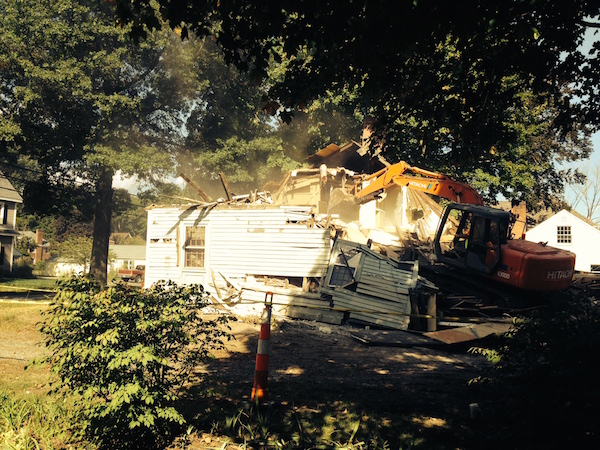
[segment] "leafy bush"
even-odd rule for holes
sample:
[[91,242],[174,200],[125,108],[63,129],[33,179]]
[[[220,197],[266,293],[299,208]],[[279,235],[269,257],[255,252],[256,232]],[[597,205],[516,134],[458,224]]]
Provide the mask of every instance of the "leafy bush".
[[32,261],[30,257],[23,256],[15,260],[13,264],[11,276],[17,278],[33,278],[33,270]]
[[600,385],[597,380],[600,375],[600,304],[592,294],[567,292],[555,295],[550,303],[527,319],[518,321],[513,330],[506,334],[493,348],[472,350],[486,355],[494,364],[492,373],[488,380],[492,395],[486,409],[493,424],[507,424],[497,438],[514,441],[509,443],[501,441],[495,442],[505,449],[516,445],[520,448],[592,448],[600,443]]
[[231,338],[224,323],[228,320],[223,316],[213,320],[203,320],[200,309],[207,303],[207,295],[200,285],[182,287],[171,283],[161,282],[146,290],[130,290],[122,284],[102,291],[90,280],[77,276],[61,283],[61,289],[41,328],[50,351],[45,359],[59,379],[56,391],[67,396],[76,395],[80,397],[81,418],[79,422],[82,434],[104,448],[161,448],[185,421],[177,406],[177,400],[187,382],[201,381],[195,369],[203,361],[211,357],[211,351],[223,347],[224,340]]
[[43,275],[47,274],[47,266],[45,261],[37,261],[34,265],[34,271],[39,274],[43,274]]

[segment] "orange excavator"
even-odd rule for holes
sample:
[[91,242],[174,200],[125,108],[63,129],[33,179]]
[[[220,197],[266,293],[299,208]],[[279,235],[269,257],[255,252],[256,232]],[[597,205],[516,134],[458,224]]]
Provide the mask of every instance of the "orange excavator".
[[372,174],[361,176],[355,187],[354,197],[357,203],[362,204],[375,199],[392,186],[403,186],[453,201],[444,210],[439,223],[433,244],[437,261],[444,264],[526,291],[553,291],[567,288],[571,284],[575,263],[575,255],[571,252],[519,239],[511,239],[511,212],[484,206],[482,196],[470,185],[452,180],[447,175],[413,167],[403,161]]

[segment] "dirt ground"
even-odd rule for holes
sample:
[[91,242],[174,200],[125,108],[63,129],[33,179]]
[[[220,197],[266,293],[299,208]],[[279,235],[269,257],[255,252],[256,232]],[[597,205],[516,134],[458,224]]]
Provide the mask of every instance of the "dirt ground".
[[[307,321],[274,318],[271,329],[269,359],[269,399],[272,404],[318,411],[343,401],[355,405],[355,409],[372,415],[376,411],[378,417],[406,415],[420,422],[419,427],[436,429],[443,433],[451,429],[454,437],[462,429],[472,425],[468,406],[477,401],[477,393],[468,384],[469,380],[480,375],[488,364],[484,357],[466,353],[469,346],[451,347],[413,333],[367,329],[347,325],[339,326]],[[205,369],[222,389],[224,401],[239,406],[249,401],[253,380],[260,325],[239,320],[231,323],[234,340],[228,342],[228,352],[219,352]],[[28,376],[18,371],[29,359],[39,355],[42,350],[36,343],[35,332],[20,329],[17,323],[7,323],[6,318],[0,326],[0,373],[1,377]],[[33,315],[35,307],[28,306],[27,310]],[[40,320],[38,315],[30,323]]]
[[[290,401],[284,397],[289,391],[289,384],[308,383],[316,388],[340,390],[341,394],[373,388],[387,393],[379,400],[389,402],[391,394],[401,404],[407,402],[398,397],[412,393],[417,397],[410,400],[411,405],[417,404],[426,410],[428,405],[434,406],[433,413],[442,405],[458,413],[468,414],[470,400],[463,395],[469,380],[480,375],[483,367],[487,365],[486,360],[480,356],[468,354],[466,350],[470,344],[452,347],[411,332],[375,330],[347,325],[339,326],[315,322],[289,319],[275,319],[271,330],[269,358],[269,396],[276,401]],[[217,379],[224,376],[234,378],[243,384],[245,378],[249,395],[252,386],[257,346],[260,326],[241,321],[231,323],[233,335],[237,338],[228,344],[228,353],[219,353],[216,360],[208,366],[208,371]],[[445,399],[451,400],[446,404]]]
[[[334,414],[337,403],[352,404],[355,411],[373,417],[410,417],[413,423],[409,426],[435,434],[436,448],[466,448],[470,445],[463,440],[461,432],[475,424],[470,415],[470,404],[477,402],[477,389],[469,385],[469,380],[479,376],[488,365],[486,358],[466,352],[471,345],[449,346],[410,332],[367,329],[347,325],[339,326],[307,321],[275,319],[269,341],[269,401],[274,405],[282,405],[287,408],[301,408],[319,412],[327,409]],[[227,401],[239,404],[249,401],[252,387],[260,326],[239,321],[232,324],[232,331],[237,340],[230,342],[228,354],[221,353],[206,367],[211,377],[227,388]],[[436,446],[447,438],[447,446]],[[433,448],[417,446],[413,448]]]

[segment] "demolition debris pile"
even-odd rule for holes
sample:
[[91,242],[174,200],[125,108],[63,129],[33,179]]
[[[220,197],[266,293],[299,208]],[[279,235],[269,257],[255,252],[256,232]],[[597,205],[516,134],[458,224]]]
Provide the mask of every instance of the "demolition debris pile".
[[[177,220],[171,230],[188,221],[192,224],[208,223],[212,231],[204,244],[210,253],[205,267],[208,279],[206,285],[216,304],[238,315],[259,315],[267,292],[274,292],[273,311],[275,315],[313,320],[337,325],[349,322],[389,329],[404,330],[412,328],[435,331],[435,304],[436,286],[419,276],[418,261],[401,261],[406,250],[416,242],[430,241],[442,209],[427,195],[400,187],[389,189],[381,201],[358,205],[352,196],[355,174],[346,168],[322,168],[291,171],[271,196],[266,190],[239,197],[230,193],[226,184],[227,200],[209,201],[171,211],[159,208],[150,211],[149,230],[150,246],[169,243],[174,240],[165,234],[152,240],[155,228],[164,228],[161,222],[176,216]],[[187,271],[183,271],[174,277],[190,279]],[[152,266],[146,278],[152,283]],[[428,322],[413,316],[430,317]]]
[[[205,201],[190,205],[149,209],[149,267],[146,280],[148,285],[164,275],[183,283],[200,283],[207,287],[217,304],[239,315],[259,315],[262,300],[269,292],[275,295],[273,314],[337,324],[352,322],[397,330],[416,329],[434,333],[438,324],[471,327],[469,318],[463,322],[439,321],[438,305],[444,305],[452,292],[453,312],[468,310],[484,321],[492,303],[496,320],[506,311],[497,307],[497,300],[505,301],[489,285],[489,279],[526,291],[562,289],[572,280],[566,276],[559,283],[542,278],[545,273],[573,274],[574,255],[567,251],[509,238],[511,213],[483,206],[483,199],[474,188],[441,174],[413,167],[403,162],[385,166],[367,175],[357,174],[354,169],[343,167],[330,168],[322,161],[340,155],[344,149],[329,146],[317,153],[319,168],[292,170],[279,185],[242,196],[233,195],[221,173],[226,199],[214,201],[201,195]],[[431,197],[438,196],[454,202],[444,209]],[[470,270],[476,275],[466,278],[466,270]],[[459,287],[458,291],[449,291],[452,284]],[[457,308],[467,302],[471,308]],[[355,145],[360,157],[362,147]]]

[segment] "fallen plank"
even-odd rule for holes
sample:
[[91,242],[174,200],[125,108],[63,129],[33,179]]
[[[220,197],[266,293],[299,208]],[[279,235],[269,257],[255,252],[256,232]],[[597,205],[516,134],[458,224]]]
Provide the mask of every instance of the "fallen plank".
[[224,274],[223,272],[219,272],[219,273],[221,276],[226,282],[226,283],[232,287],[237,291],[241,291],[242,288],[241,287],[238,283],[229,277]]
[[273,286],[268,286],[256,284],[246,284],[241,284],[242,290],[242,296],[244,300],[256,302],[260,302],[264,301],[267,292],[272,292],[274,295],[273,300],[273,304],[312,307],[320,307],[328,308],[329,302],[323,299],[319,294],[313,293],[305,292],[297,288],[288,288]]
[[223,298],[219,287],[216,281],[214,272],[211,268],[211,275],[214,289],[217,295],[220,300]]
[[424,333],[423,335],[446,344],[452,344],[471,341],[481,339],[493,334],[499,334],[507,332],[512,326],[512,324],[504,323],[483,323],[462,327]]
[[406,331],[388,330],[362,330],[355,333],[351,334],[352,338],[368,346],[402,347],[434,347],[442,345],[441,343],[432,341],[431,339],[422,336],[422,335]]

